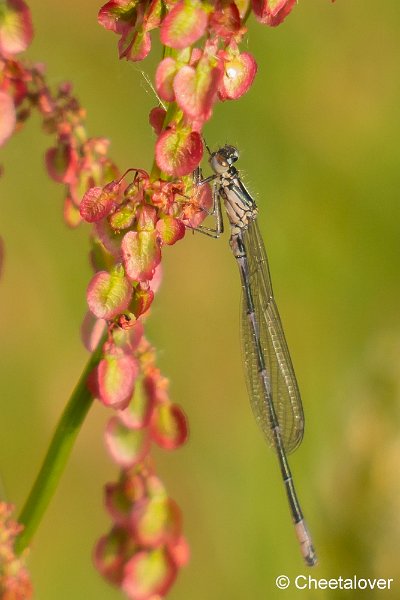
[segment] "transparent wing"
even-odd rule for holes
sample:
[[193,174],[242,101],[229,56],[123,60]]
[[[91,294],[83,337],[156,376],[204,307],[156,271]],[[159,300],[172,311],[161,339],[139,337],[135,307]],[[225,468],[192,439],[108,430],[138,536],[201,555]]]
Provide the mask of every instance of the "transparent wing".
[[[242,235],[243,242],[247,253],[248,269],[248,281],[252,294],[259,331],[261,345],[270,382],[272,400],[280,427],[283,443],[286,453],[294,451],[301,442],[304,431],[304,416],[300,394],[277,307],[273,296],[272,287],[265,247],[256,221],[252,221]],[[265,400],[268,391],[264,389],[262,381],[258,373],[257,353],[247,315],[246,301],[242,297],[242,339],[247,383],[252,409],[256,419],[270,445],[274,445],[272,432]]]

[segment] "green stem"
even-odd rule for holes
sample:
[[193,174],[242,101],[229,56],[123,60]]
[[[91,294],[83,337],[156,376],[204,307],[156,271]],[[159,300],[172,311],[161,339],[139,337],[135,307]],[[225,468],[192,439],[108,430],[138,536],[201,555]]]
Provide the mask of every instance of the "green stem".
[[15,548],[17,553],[21,553],[30,542],[55,491],[73,447],[76,438],[93,401],[93,397],[86,384],[88,375],[100,359],[105,338],[103,337],[90,358],[66,406],[55,431],[43,463],[38,475],[19,517],[18,521],[25,527],[17,538]]
[[242,24],[245,25],[252,11],[252,6],[250,2],[247,8],[246,12],[242,20]]

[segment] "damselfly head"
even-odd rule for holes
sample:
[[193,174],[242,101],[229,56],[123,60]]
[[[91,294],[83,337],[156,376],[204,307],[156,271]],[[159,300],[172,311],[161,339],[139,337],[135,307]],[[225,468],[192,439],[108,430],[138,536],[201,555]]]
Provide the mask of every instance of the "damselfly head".
[[238,150],[234,147],[230,145],[225,145],[224,147],[211,154],[210,160],[210,164],[213,169],[216,173],[221,174],[227,171],[233,163],[234,163],[238,160],[239,156]]

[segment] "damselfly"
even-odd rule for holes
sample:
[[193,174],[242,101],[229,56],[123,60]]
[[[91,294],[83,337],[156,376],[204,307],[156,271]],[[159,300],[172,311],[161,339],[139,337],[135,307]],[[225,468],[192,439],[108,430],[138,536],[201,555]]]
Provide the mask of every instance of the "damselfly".
[[301,507],[298,500],[286,454],[295,450],[302,441],[304,429],[304,417],[300,394],[278,311],[273,294],[267,256],[256,218],[258,210],[255,202],[244,185],[234,164],[239,156],[237,149],[230,145],[226,145],[212,154],[206,145],[210,155],[209,162],[214,173],[205,179],[197,178],[197,185],[214,182],[213,195],[213,211],[216,221],[215,230],[201,225],[198,230],[217,238],[223,231],[223,222],[221,210],[221,198],[225,206],[230,225],[230,244],[239,268],[243,293],[242,304],[242,339],[246,378],[251,404],[256,420],[268,442],[276,451],[292,517],[304,560],[310,566],[315,565],[317,561],[311,538],[305,523]]

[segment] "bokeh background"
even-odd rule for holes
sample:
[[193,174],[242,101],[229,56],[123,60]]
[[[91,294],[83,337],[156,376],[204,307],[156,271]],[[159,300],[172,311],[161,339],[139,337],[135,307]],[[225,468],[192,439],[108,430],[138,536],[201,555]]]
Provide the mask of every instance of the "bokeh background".
[[[400,269],[400,117],[400,6],[397,0],[388,0],[378,10],[376,0],[340,1],[302,0],[284,24],[273,30],[249,20],[248,50],[254,54],[260,68],[252,90],[238,102],[219,104],[205,132],[211,148],[229,141],[240,148],[245,181],[259,200],[261,229],[266,240],[275,291],[302,393],[307,422],[304,443],[290,459],[299,492],[321,561],[311,575],[328,578],[352,576],[394,578],[393,592],[350,592],[351,596],[400,598]],[[299,555],[275,458],[265,444],[253,420],[242,373],[239,334],[239,278],[226,236],[218,241],[189,233],[182,242],[164,252],[164,281],[147,323],[148,336],[158,349],[159,364],[171,382],[171,397],[183,406],[191,421],[191,441],[178,453],[157,453],[157,466],[171,494],[182,507],[192,556],[169,596],[173,600],[237,600],[245,598],[293,598],[302,593],[291,588],[285,592],[275,589],[276,576],[308,573]],[[87,227],[71,232],[62,222],[62,188],[46,177],[42,154],[53,141],[40,131],[37,116],[0,151],[5,173],[1,180],[1,232],[7,249],[1,285],[0,465],[3,493],[20,508],[36,473],[57,419],[88,357],[79,340],[79,325],[85,310],[85,291],[89,276]],[[117,60],[116,37],[96,24],[99,0],[63,2],[30,0],[37,35],[28,57],[46,63],[50,82],[70,80],[88,113],[88,132],[112,139],[111,155],[121,167],[151,167],[154,138],[146,118],[155,101],[138,71],[142,68],[152,77],[160,52],[156,41],[151,58],[138,65]],[[91,564],[93,541],[108,528],[109,522],[102,505],[102,486],[117,474],[104,449],[102,434],[107,412],[96,404],[83,428],[65,474],[36,536],[29,562],[38,600],[117,599],[121,595],[102,580]],[[343,591],[302,592],[306,598],[340,598]]]

